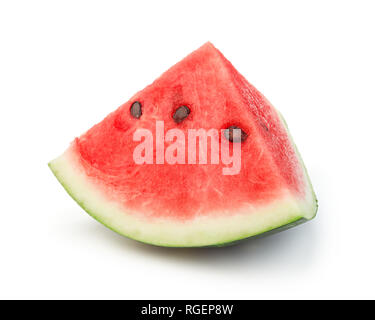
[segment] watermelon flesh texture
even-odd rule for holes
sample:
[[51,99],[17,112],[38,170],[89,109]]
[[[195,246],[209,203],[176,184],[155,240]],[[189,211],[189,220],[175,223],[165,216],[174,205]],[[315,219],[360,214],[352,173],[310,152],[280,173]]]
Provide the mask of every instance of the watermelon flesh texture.
[[[259,91],[251,85],[211,43],[206,43],[167,71],[163,75],[82,135],[74,140],[64,154],[49,163],[50,168],[69,194],[93,217],[111,229],[130,238],[155,245],[188,247],[222,245],[309,220],[316,216],[317,202],[305,168],[281,115]],[[222,171],[226,164],[198,164],[181,164],[156,163],[156,147],[167,149],[172,142],[161,142],[156,139],[156,121],[163,121],[164,133],[171,129],[177,128],[183,131],[188,138],[188,129],[218,129],[218,140],[225,139],[219,132],[233,124],[247,133],[247,139],[241,143],[241,167],[238,174],[223,176]],[[153,164],[135,164],[133,157],[134,150],[140,142],[133,139],[134,131],[146,128],[154,134]],[[190,109],[189,116],[179,124],[174,121],[173,114],[182,104]],[[131,116],[130,109],[135,100],[142,104],[142,115],[138,119]],[[211,146],[208,142],[207,153],[209,159]],[[184,156],[188,157],[188,143]]]

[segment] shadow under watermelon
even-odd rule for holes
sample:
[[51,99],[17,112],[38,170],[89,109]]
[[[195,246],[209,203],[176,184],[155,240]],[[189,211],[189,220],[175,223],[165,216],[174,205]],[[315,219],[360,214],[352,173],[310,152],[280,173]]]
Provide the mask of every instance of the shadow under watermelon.
[[303,224],[287,231],[270,235],[265,237],[255,238],[250,238],[230,246],[222,247],[188,248],[174,248],[153,246],[135,241],[124,237],[96,223],[89,223],[82,227],[88,236],[96,237],[100,236],[112,246],[116,246],[124,255],[128,250],[133,254],[137,254],[159,260],[164,260],[168,263],[179,264],[185,268],[190,265],[199,265],[199,267],[213,269],[231,271],[235,270],[240,271],[250,271],[256,269],[267,270],[271,270],[275,268],[279,271],[283,269],[289,272],[304,271],[311,268],[314,264],[318,239],[315,220],[307,224]]

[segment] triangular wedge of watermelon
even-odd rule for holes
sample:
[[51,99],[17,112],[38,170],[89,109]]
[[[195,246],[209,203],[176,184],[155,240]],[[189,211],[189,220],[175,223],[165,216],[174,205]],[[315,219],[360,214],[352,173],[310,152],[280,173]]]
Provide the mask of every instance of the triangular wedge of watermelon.
[[[167,71],[159,78],[81,136],[76,138],[64,154],[49,163],[50,168],[72,198],[93,217],[111,229],[127,237],[147,243],[162,246],[188,247],[222,245],[269,232],[285,229],[313,218],[317,210],[317,202],[304,166],[281,115],[259,91],[252,86],[212,44],[207,43]],[[233,164],[210,156],[213,146],[228,147],[234,157],[235,147],[240,146],[239,170],[228,170]],[[189,132],[195,129],[207,132],[212,129],[219,134],[207,138],[207,156],[206,163],[198,157],[204,150],[204,140],[194,145],[188,143]],[[140,138],[145,131],[152,133],[151,150],[146,148],[146,137]],[[137,156],[148,156],[147,163],[139,163],[135,152],[143,149]],[[179,162],[174,164],[167,156],[177,156],[178,149]],[[173,136],[173,129],[178,129],[179,137],[166,141]],[[230,136],[237,131],[239,136]],[[191,155],[194,146],[196,155]]]

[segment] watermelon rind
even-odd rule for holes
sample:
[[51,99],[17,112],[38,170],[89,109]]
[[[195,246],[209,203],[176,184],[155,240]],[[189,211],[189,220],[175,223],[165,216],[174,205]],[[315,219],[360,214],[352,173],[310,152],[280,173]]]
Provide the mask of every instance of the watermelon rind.
[[[317,200],[304,165],[295,146],[295,151],[304,170],[305,190],[305,197],[302,199],[286,190],[282,197],[262,206],[254,206],[250,204],[237,213],[223,211],[206,217],[201,217],[186,221],[179,221],[172,219],[153,219],[131,211],[108,199],[101,193],[85,174],[84,170],[80,166],[78,156],[71,147],[62,155],[48,164],[53,173],[67,192],[87,213],[110,229],[126,237],[148,244],[167,247],[199,247],[231,245],[241,240],[275,233],[298,225],[315,217],[317,210]],[[278,113],[287,131],[288,129],[280,113]]]

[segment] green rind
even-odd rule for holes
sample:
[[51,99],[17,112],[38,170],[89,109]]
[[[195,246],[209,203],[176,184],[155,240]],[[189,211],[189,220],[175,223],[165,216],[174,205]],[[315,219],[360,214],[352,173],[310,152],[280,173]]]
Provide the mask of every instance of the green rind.
[[103,225],[114,232],[133,240],[151,245],[155,244],[143,241],[142,241],[135,239],[118,231],[109,225],[99,218],[99,215],[97,215],[90,211],[83,203],[83,202],[79,201],[74,194],[67,185],[63,182],[63,178],[58,175],[57,170],[55,170],[51,162],[50,163],[49,161],[48,166],[54,175],[61,185],[73,200],[90,216]]
[[286,224],[279,227],[274,228],[264,232],[253,235],[249,237],[230,242],[228,242],[211,246],[207,246],[210,247],[223,247],[228,246],[235,245],[241,242],[252,239],[257,239],[273,235],[297,226],[311,220],[311,219],[302,218],[298,218],[298,219],[292,221]]
[[316,216],[318,209],[318,202],[316,194],[313,188],[311,180],[306,167],[299,151],[290,132],[289,126],[280,111],[279,111],[275,108],[288,134],[289,138],[293,145],[295,151],[300,161],[299,161],[302,166],[304,170],[305,175],[313,197],[315,206],[315,210],[314,214],[311,219],[307,220],[312,220]]
[[100,215],[96,214],[88,209],[83,202],[79,201],[77,198],[67,185],[63,182],[63,178],[59,175],[57,170],[53,167],[52,163],[49,163],[48,165],[54,175],[59,182],[66,191],[77,204],[86,212],[92,217],[99,222],[111,230],[121,235],[133,240],[147,244],[156,246],[165,247],[169,247],[173,248],[182,247],[188,248],[197,247],[220,247],[234,245],[245,240],[253,238],[257,238],[276,233],[280,232],[298,225],[309,220],[302,217],[290,221],[277,227],[266,229],[261,232],[245,237],[234,240],[210,245],[196,246],[183,246],[163,244],[163,245],[136,239],[132,237],[117,230],[106,223],[101,219],[100,220]]

